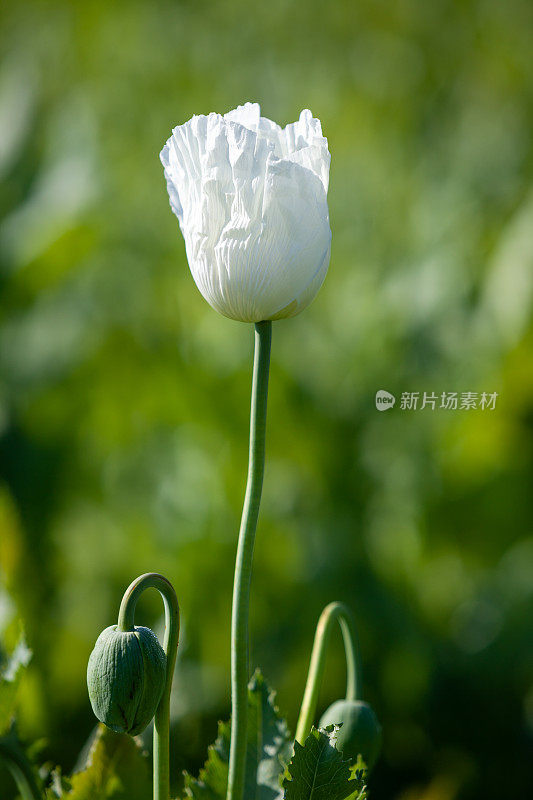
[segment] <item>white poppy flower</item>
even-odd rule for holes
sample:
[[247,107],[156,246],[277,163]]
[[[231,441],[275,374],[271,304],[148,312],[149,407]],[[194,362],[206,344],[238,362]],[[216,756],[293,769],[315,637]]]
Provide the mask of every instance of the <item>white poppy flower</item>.
[[331,236],[327,200],[330,158],[327,141],[322,135],[320,122],[307,110],[303,110],[298,121],[283,128],[261,115],[259,104],[247,103],[222,116],[215,113],[195,117],[174,129],[161,153],[171,206],[178,219],[184,238],[191,272],[202,295],[217,311],[233,319],[250,322],[283,318],[297,314],[313,300],[325,277],[329,265]]

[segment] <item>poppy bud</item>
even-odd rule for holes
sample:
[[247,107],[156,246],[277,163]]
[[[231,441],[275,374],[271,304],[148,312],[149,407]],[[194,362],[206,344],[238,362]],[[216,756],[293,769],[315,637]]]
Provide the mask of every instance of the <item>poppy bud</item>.
[[166,656],[156,636],[149,628],[136,626],[130,631],[121,631],[114,625],[105,629],[98,638],[88,664],[87,679],[90,701],[96,717],[115,732],[125,732],[133,736],[142,732],[149,724],[155,714],[165,686],[166,674]]
[[382,728],[372,708],[366,703],[362,701],[339,700],[329,707],[321,718],[319,727],[324,728],[330,725],[342,725],[336,735],[336,747],[347,758],[356,759],[360,753],[369,771],[378,759],[381,748],[382,736]]

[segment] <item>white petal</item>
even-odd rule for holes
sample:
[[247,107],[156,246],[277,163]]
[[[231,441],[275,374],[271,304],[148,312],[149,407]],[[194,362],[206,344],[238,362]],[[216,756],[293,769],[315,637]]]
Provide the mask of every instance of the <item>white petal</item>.
[[257,131],[259,125],[260,115],[260,107],[258,103],[252,103],[248,102],[243,105],[239,106],[235,109],[225,114],[224,119],[235,122],[253,131]]
[[305,288],[296,297],[293,302],[279,311],[272,319],[282,319],[297,315],[307,307],[313,300],[322,286],[328,270],[331,252],[331,246],[329,246],[318,271]]
[[297,313],[314,298],[327,272],[331,236],[326,198],[330,157],[320,124],[307,110],[301,113],[299,121],[283,129],[260,115],[259,105],[248,103],[223,116],[216,114],[192,118],[189,122],[176,128],[161,153],[172,208],[178,217],[185,240],[190,269],[199,289],[211,305],[227,317],[248,321],[258,321]]

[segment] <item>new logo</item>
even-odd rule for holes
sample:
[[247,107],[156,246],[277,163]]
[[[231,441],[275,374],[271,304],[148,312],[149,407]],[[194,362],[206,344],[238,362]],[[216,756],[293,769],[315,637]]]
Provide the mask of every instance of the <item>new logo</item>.
[[376,393],[375,400],[376,408],[380,411],[384,411],[390,409],[395,405],[396,399],[393,395],[388,392],[384,390],[378,390]]

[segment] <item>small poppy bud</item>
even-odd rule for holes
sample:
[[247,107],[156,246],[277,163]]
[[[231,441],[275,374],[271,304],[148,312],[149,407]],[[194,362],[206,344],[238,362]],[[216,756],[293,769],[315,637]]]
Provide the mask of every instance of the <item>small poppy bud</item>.
[[115,625],[105,629],[98,638],[88,664],[87,679],[90,701],[96,717],[114,731],[137,735],[146,728],[154,716],[164,690],[166,677],[166,656],[156,636],[149,628],[136,626],[130,631],[119,631]]
[[381,749],[382,735],[382,728],[372,708],[366,703],[362,701],[355,701],[341,700],[334,703],[329,707],[321,718],[319,727],[324,728],[330,725],[342,725],[337,733],[336,747],[345,757],[356,760],[360,753],[367,767],[371,769],[377,760]]

